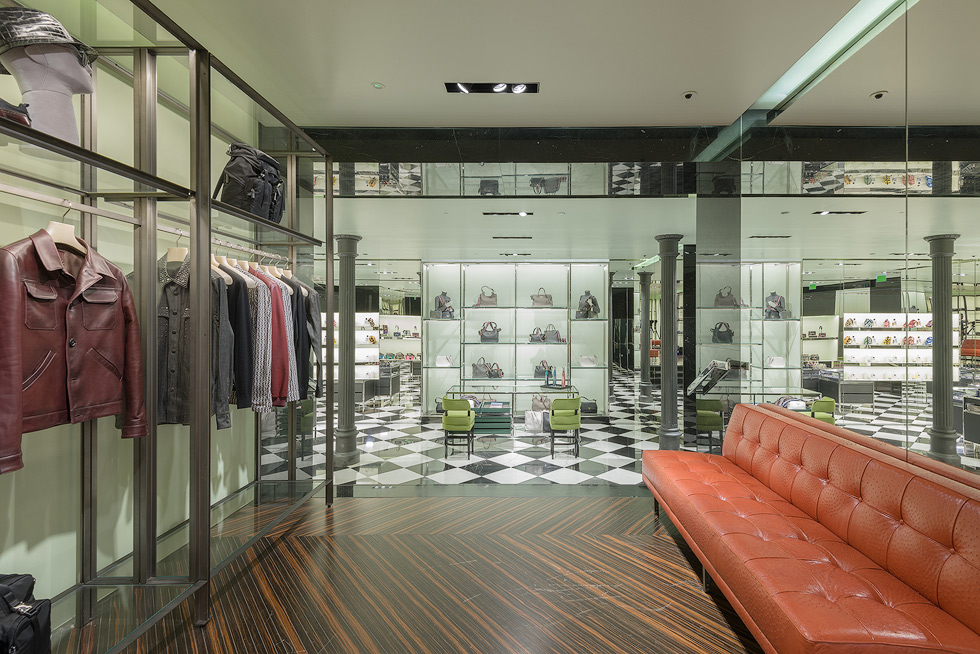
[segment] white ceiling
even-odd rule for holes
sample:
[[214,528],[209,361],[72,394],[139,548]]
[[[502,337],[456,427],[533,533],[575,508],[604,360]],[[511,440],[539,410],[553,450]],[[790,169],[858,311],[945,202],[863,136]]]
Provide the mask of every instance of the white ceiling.
[[[376,0],[370,3],[299,0],[271,4],[266,0],[159,0],[156,4],[298,124],[316,126],[417,126],[521,127],[730,125],[817,40],[856,4],[856,0],[821,0],[819,5],[784,0],[620,0],[614,3],[591,0],[496,0],[490,3],[431,0]],[[541,82],[541,93],[535,96],[446,94],[443,82]],[[691,102],[681,97],[688,89],[699,93]],[[377,80],[387,85],[381,92],[370,87]]]
[[[908,85],[908,123],[914,125],[977,125],[980,102],[980,69],[971,55],[980,23],[980,3],[975,0],[920,0],[905,16],[897,20],[788,108],[772,123],[780,125],[802,125],[893,126],[906,124],[906,80]],[[882,100],[873,100],[870,94],[882,90],[889,91]]]

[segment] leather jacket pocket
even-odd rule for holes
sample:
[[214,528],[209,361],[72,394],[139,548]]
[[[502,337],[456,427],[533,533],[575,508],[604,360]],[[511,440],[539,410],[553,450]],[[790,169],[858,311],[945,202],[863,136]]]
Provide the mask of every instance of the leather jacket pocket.
[[118,293],[115,289],[90,288],[82,292],[83,306],[83,326],[88,330],[110,330],[115,329],[118,297]]
[[97,350],[93,348],[89,348],[88,354],[104,367],[118,379],[122,379],[122,374],[119,368]]
[[28,374],[23,381],[22,391],[26,392],[43,374],[51,364],[55,357],[55,353],[49,350],[33,371]]
[[26,292],[25,303],[25,324],[28,329],[39,330],[53,330],[57,327],[56,302],[58,294],[56,289],[36,282],[24,280]]

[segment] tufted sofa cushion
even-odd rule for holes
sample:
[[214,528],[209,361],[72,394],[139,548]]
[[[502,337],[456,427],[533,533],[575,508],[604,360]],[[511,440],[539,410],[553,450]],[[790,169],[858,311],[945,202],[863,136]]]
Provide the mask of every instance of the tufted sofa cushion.
[[751,628],[771,652],[865,651],[884,652],[934,651],[980,652],[980,617],[971,602],[980,581],[980,498],[975,490],[850,440],[845,440],[767,408],[739,405],[731,417],[722,456],[688,452],[645,451],[642,468],[645,480]]

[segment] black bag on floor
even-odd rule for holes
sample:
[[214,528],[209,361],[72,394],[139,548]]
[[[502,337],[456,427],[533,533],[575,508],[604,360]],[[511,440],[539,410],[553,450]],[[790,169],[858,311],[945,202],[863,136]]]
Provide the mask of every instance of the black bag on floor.
[[31,575],[13,574],[0,576],[0,653],[33,654],[51,654],[51,602],[47,600],[36,600],[33,595],[35,580]]
[[213,195],[213,199],[218,199],[219,193],[222,202],[244,210],[275,223],[281,223],[284,209],[284,183],[282,178],[280,165],[275,159],[261,151],[241,143],[233,143],[227,153],[230,158],[223,171]]

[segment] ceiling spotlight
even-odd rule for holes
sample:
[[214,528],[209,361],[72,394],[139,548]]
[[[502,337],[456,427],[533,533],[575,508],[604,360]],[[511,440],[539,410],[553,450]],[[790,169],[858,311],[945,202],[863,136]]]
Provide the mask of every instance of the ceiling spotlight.
[[692,99],[697,95],[697,91],[690,90],[688,91],[683,92],[682,97],[687,100],[691,100]]
[[380,82],[373,82],[372,84],[372,88],[380,90],[385,88],[384,84]]
[[522,83],[518,83],[512,87],[512,92],[516,94],[524,93],[527,89],[527,85]]
[[827,215],[831,212],[827,211],[821,211],[819,215]]
[[493,86],[493,92],[495,93],[499,93],[503,92],[507,90],[507,84],[505,83],[498,83]]
[[522,217],[526,217],[528,215],[526,211],[521,211],[517,214]]
[[880,100],[889,92],[885,90],[879,90],[881,91],[876,91],[870,94],[870,97],[876,100]]
[[461,83],[457,83],[456,85],[460,91],[461,92],[465,94],[471,93],[470,92],[469,87]]

